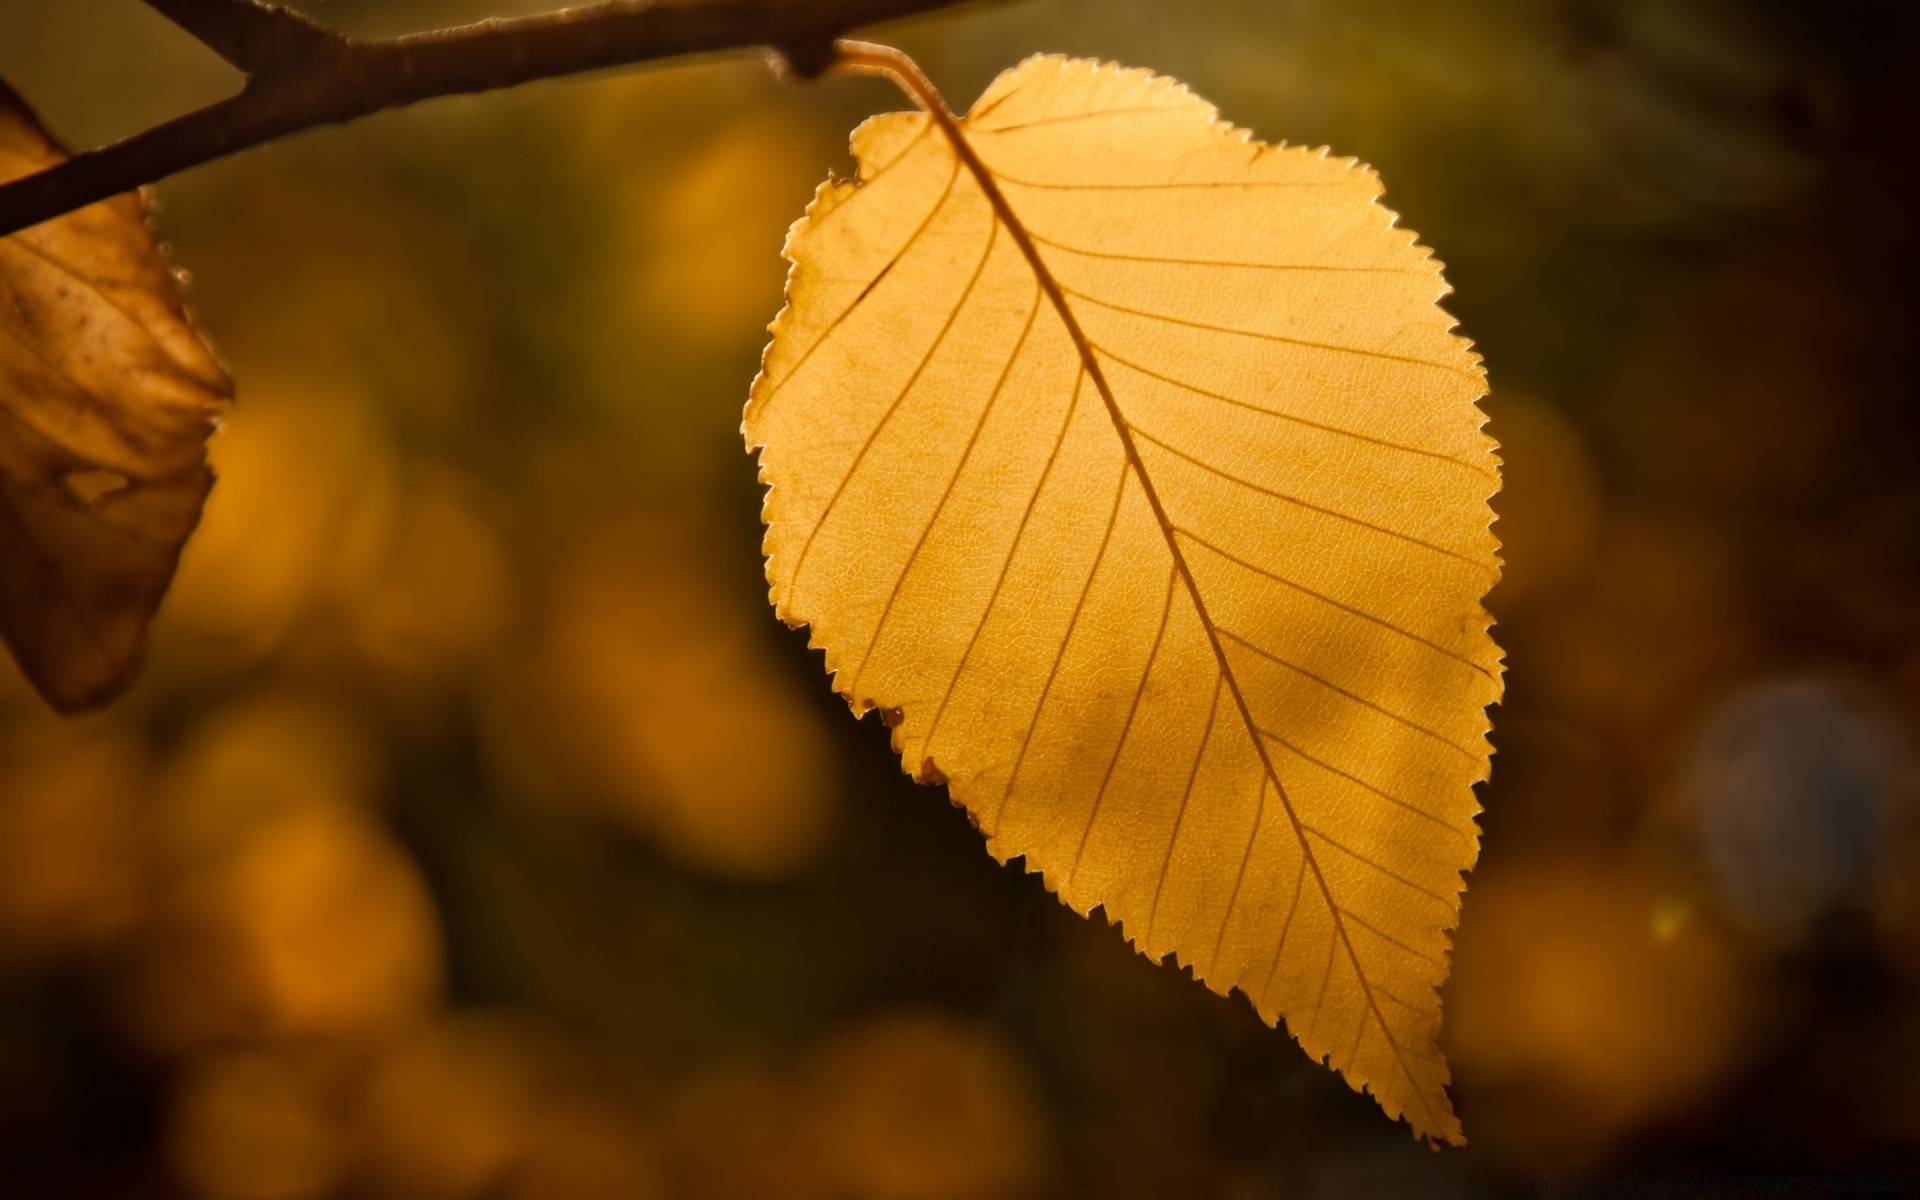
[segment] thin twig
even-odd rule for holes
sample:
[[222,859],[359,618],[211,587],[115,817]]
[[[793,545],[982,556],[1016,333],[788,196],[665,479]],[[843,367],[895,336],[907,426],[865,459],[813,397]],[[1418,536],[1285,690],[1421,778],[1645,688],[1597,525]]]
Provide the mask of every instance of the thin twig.
[[622,0],[523,18],[501,19],[380,41],[349,39],[278,7],[249,0],[146,0],[249,76],[244,90],[227,99],[0,187],[0,237],[190,168],[304,129],[341,122],[434,97],[490,91],[536,80],[684,55],[756,47],[779,50],[797,74],[812,76],[832,62],[834,39],[851,28],[953,5],[960,0]]

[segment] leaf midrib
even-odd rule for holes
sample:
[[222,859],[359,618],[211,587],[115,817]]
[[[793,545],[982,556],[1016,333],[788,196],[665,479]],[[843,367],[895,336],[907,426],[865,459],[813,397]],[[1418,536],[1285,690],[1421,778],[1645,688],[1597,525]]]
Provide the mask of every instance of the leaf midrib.
[[[1305,862],[1310,867],[1348,959],[1367,998],[1368,1006],[1436,1136],[1443,1130],[1374,996],[1374,988],[1359,960],[1343,916],[1278,772],[1225,652],[1225,647],[1176,536],[1175,527],[1145,466],[1130,425],[1121,410],[1090,341],[1080,325],[1063,290],[1050,271],[1027,230],[999,188],[993,174],[974,149],[958,121],[931,86],[908,77],[909,90],[937,124],[982,191],[1002,225],[1015,242],[1065,327],[1087,374],[1094,383],[1121,443],[1130,467],[1147,500],[1215,656],[1216,664],[1241,716],[1243,724],[1286,815]],[[1245,872],[1244,860],[1233,891],[1236,900]],[[1234,900],[1222,922],[1230,920]],[[1256,811],[1256,832],[1262,817]],[[1265,788],[1259,806],[1265,808]]]

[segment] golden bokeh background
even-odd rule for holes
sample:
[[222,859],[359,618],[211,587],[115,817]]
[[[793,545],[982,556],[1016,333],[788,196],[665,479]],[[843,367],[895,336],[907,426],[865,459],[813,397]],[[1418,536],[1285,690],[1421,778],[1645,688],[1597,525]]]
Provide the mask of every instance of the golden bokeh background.
[[[754,475],[737,424],[782,281],[779,241],[863,115],[902,103],[874,80],[781,83],[751,54],[451,99],[288,140],[162,184],[162,223],[241,397],[213,450],[221,477],[133,693],[101,715],[57,721],[0,665],[0,1195],[235,1200],[671,1197],[927,1200],[1050,1197],[1487,1197],[1534,1194],[1559,1172],[1849,1172],[1880,1179],[1920,1167],[1920,417],[1915,401],[1917,20],[1898,0],[1816,7],[1779,0],[1194,0],[1022,0],[972,6],[888,29],[961,107],[1000,69],[1037,50],[1102,56],[1175,74],[1263,138],[1332,146],[1381,168],[1391,204],[1449,264],[1453,310],[1488,359],[1509,486],[1496,503],[1509,574],[1492,600],[1511,674],[1446,1012],[1468,1150],[1430,1155],[1249,1011],[1143,959],[986,855],[960,812],[900,776],[877,723],[851,721],[804,644],[765,607]],[[95,145],[225,94],[235,78],[136,0],[0,0],[0,71],[71,144]],[[335,0],[297,6],[368,36],[547,6],[532,0]]]

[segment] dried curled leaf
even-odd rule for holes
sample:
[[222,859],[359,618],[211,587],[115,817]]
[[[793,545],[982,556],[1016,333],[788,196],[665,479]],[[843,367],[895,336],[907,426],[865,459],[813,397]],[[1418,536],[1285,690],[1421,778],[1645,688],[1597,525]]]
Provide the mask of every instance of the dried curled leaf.
[[[71,711],[104,703],[130,682],[147,628],[212,484],[204,447],[232,387],[182,311],[170,268],[149,234],[140,198],[126,194],[0,240],[0,633],[28,678],[55,707]],[[41,170],[67,157],[16,95],[0,83],[0,183]]]
[[1486,499],[1499,485],[1493,442],[1481,432],[1482,369],[1443,311],[1440,267],[1378,202],[1377,176],[1350,160],[1254,142],[1173,80],[1051,56],[1003,74],[949,134],[925,114],[886,114],[855,131],[859,182],[828,182],[788,237],[789,293],[745,414],[747,444],[761,449],[771,598],[788,623],[808,623],[855,710],[887,709],[904,764],[923,781],[946,781],[1003,861],[1020,855],[1078,912],[1101,906],[1151,958],[1173,953],[1218,992],[1235,989],[1424,1137],[1461,1141],[1436,1040],[1451,927],[1478,842],[1472,785],[1488,775],[1485,707],[1500,695],[1500,662],[1480,600],[1499,571]]

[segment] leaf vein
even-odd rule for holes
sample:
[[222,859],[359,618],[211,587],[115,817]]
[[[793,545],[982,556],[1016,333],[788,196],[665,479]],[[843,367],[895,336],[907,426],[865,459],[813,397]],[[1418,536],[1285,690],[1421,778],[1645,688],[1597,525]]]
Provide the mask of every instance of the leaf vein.
[[1173,534],[1182,535],[1219,556],[1247,570],[1320,601],[1329,606],[1372,623],[1409,641],[1426,647],[1447,658],[1490,678],[1492,673],[1476,662],[1433,641],[1356,607],[1351,606],[1310,588],[1276,572],[1240,558],[1189,529],[1182,527],[1172,527]]
[[1144,183],[1080,183],[1060,181],[1039,181],[1013,176],[989,167],[988,171],[996,181],[1038,190],[1083,191],[1124,191],[1128,192],[1197,189],[1319,188],[1358,187],[1376,187],[1372,178],[1332,180],[1174,181],[1159,181]]
[[958,461],[932,513],[917,539],[890,592],[874,631],[846,689],[849,694],[856,694],[861,676],[884,632],[907,580],[939,521],[978,444],[981,435],[1013,369],[1024,350],[1038,310],[1041,293],[1036,285],[1033,305],[1029,310],[1019,335],[984,405]]
[[1400,363],[1458,375],[1476,384],[1481,384],[1481,377],[1476,373],[1431,360],[1379,350],[1301,338],[1261,331],[1244,329],[1193,320],[1131,307],[1061,286],[1064,293],[1102,308],[1143,319],[1190,328],[1200,331],[1260,340],[1303,348]]
[[1108,260],[1160,265],[1191,266],[1279,271],[1285,272],[1380,274],[1428,277],[1436,272],[1392,267],[1298,263],[1266,263],[1125,253],[1095,250],[1068,244],[1039,233],[1028,230],[1034,241],[1072,254]]
[[996,811],[994,826],[996,831],[1015,788],[1041,716],[1049,699],[1061,664],[1071,643],[1087,600],[1104,559],[1115,527],[1130,474],[1123,462],[1116,488],[1112,507],[1095,557],[1072,613],[1014,764]]
[[1264,818],[1267,791],[1270,784],[1278,789],[1278,783],[1271,773],[1264,773],[1260,781],[1260,788],[1256,803],[1253,822],[1249,832],[1226,909],[1222,917],[1208,969],[1210,973],[1217,969],[1226,934],[1236,910],[1248,867]]
[[1178,574],[1170,565],[1162,612],[1148,658],[1133,696],[1118,740],[1098,790],[1072,864],[1063,882],[1063,886],[1076,875],[1109,786],[1132,729],[1165,636]]
[[1353,783],[1363,789],[1445,829],[1463,836],[1473,837],[1472,831],[1452,824],[1441,817],[1406,800],[1390,793],[1345,770],[1308,753],[1271,730],[1260,729],[1260,735],[1278,744],[1296,756]]
[[1095,110],[1037,119],[1005,125],[988,127],[973,125],[973,121],[984,114],[970,114],[966,125],[970,132],[997,134],[1019,131],[1038,127],[1071,123],[1096,118],[1157,112],[1164,113],[1169,111],[1169,106],[1162,104]]
[[990,224],[988,239],[979,261],[966,286],[921,360],[867,437],[830,497],[828,503],[806,537],[788,580],[788,591],[793,592],[812,547],[856,473],[882,432],[887,426],[935,356],[963,310],[991,256],[999,228],[998,222]]
[[1193,761],[1170,834],[1151,902],[1145,940],[1150,942],[1156,922],[1160,899],[1169,872],[1171,860],[1192,797],[1194,785],[1206,752],[1216,720],[1220,696],[1224,686],[1224,676],[1216,672],[1216,682],[1202,736]]
[[1075,413],[1085,375],[1084,368],[1079,368],[1066,412],[1046,463],[1025,507],[987,603],[938,706],[922,749],[923,756],[930,757],[934,739],[952,696],[999,598],[1013,562],[1039,499],[1055,465]]
[[1432,729],[1338,685],[1318,674],[1254,643],[1233,631],[1222,628],[1222,635],[1265,659],[1296,673],[1349,700],[1376,712],[1457,752],[1474,764],[1480,762],[1479,756]]
[[1445,965],[1442,961],[1410,945],[1396,936],[1385,931],[1348,909],[1336,906],[1337,911],[1347,920],[1406,953],[1443,969]]
[[1376,437],[1252,403],[1230,395],[1206,389],[1147,367],[1126,358],[1103,345],[1090,343],[1095,351],[1126,368],[1192,394],[1305,427],[1398,451],[1446,462],[1497,481],[1495,473],[1442,452]]
[[1257,493],[1423,548],[1453,559],[1489,575],[1495,574],[1491,567],[1449,548],[1379,524],[1272,489],[1243,478],[1176,447],[1135,423],[1133,427],[1136,434],[1163,450],[1218,477]]
[[1303,828],[1346,855],[1387,877],[1442,904],[1451,912],[1456,899],[1445,896],[1406,876],[1394,871],[1375,859],[1353,848],[1314,825],[1303,822]]
[[954,185],[958,179],[959,165],[957,159],[952,172],[938,199],[910,236],[853,300],[801,354],[792,367],[778,382],[771,384],[762,405],[764,409],[797,376],[818,349],[825,345],[869,296],[873,294],[880,283],[906,255],[951,198]]
[[1270,993],[1274,976],[1282,957],[1298,907],[1307,866],[1307,857],[1303,854],[1299,860],[1294,887],[1288,910],[1261,992],[1262,999]]

